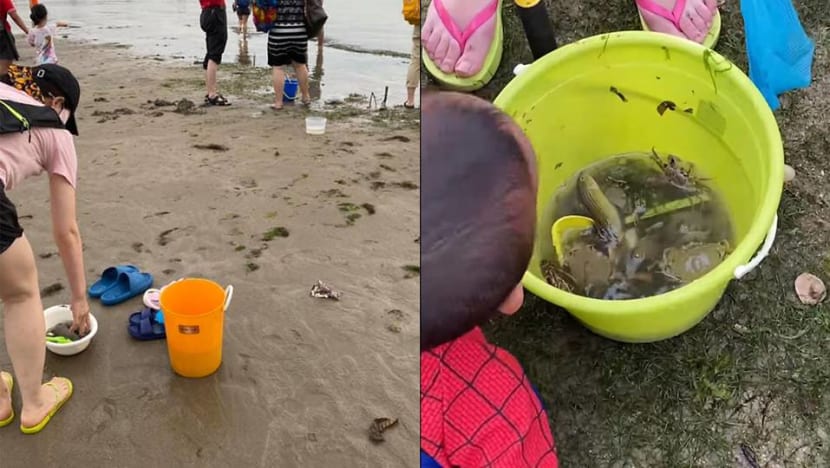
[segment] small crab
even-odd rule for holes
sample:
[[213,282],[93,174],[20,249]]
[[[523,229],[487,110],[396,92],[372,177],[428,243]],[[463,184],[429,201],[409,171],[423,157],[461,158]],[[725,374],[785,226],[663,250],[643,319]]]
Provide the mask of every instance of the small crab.
[[563,269],[554,261],[546,260],[542,260],[540,263],[540,269],[544,278],[549,284],[558,289],[568,292],[574,292],[575,288],[575,282],[573,276]]
[[665,176],[669,184],[685,192],[692,193],[698,191],[697,183],[706,179],[704,179],[693,176],[694,169],[694,165],[690,163],[684,168],[679,158],[673,155],[669,154],[665,162],[660,156],[653,147],[651,153],[651,159],[658,165]]
[[730,245],[725,239],[719,242],[705,243],[692,243],[679,247],[668,248],[663,253],[663,258],[659,265],[660,271],[666,276],[677,281],[690,282],[706,274],[720,264],[730,251]]
[[592,245],[588,244],[580,244],[570,249],[565,255],[564,265],[568,270],[576,285],[583,289],[587,293],[594,290],[605,290],[613,273],[613,268],[615,263],[616,251],[606,253],[602,252]]

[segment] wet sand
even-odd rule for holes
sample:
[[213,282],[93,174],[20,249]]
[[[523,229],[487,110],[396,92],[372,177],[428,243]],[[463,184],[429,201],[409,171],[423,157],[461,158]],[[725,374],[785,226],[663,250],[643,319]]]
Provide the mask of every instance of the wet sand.
[[[1,466],[139,466],[305,466],[394,467],[417,466],[418,413],[418,277],[411,265],[418,265],[419,133],[416,125],[346,116],[362,112],[338,110],[331,114],[326,136],[305,136],[303,113],[293,108],[274,115],[262,101],[234,98],[230,108],[211,108],[194,115],[175,114],[174,107],[149,105],[146,101],[190,99],[199,103],[204,93],[200,67],[177,67],[131,56],[129,51],[64,41],[58,46],[62,63],[77,73],[82,86],[77,145],[80,160],[78,209],[90,285],[107,265],[130,262],[155,275],[156,287],[183,276],[203,276],[237,290],[225,320],[224,361],[218,373],[204,379],[185,379],[172,374],[164,341],[140,342],[129,338],[126,327],[129,314],[141,308],[141,297],[111,308],[90,302],[101,329],[83,354],[66,358],[47,353],[46,379],[55,374],[72,378],[76,394],[40,435],[23,436],[18,421],[0,431]],[[66,279],[51,236],[46,178],[37,178],[10,193],[37,255],[41,288]],[[368,439],[369,425],[377,417],[399,418],[400,424],[385,433],[386,441],[376,445]],[[309,290],[318,278],[344,292],[340,302],[309,297]],[[68,301],[66,288],[44,298],[44,307]],[[263,236],[276,227],[285,227],[289,237]],[[11,368],[7,353],[0,353],[0,369]],[[14,405],[19,415],[19,391],[15,387]],[[30,61],[30,51],[21,46],[24,62]],[[228,72],[222,69],[220,79],[227,85]]]

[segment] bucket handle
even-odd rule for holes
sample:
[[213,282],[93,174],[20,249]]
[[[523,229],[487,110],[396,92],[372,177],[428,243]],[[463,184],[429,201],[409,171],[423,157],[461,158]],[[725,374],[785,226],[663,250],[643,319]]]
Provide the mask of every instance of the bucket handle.
[[739,280],[755,269],[768,255],[776,237],[777,232],[778,216],[776,214],[762,246],[754,258],[751,259],[749,263],[735,267],[734,274],[735,278]]
[[228,308],[231,302],[233,295],[233,293],[234,289],[232,285],[228,285],[225,291],[226,298],[224,304],[224,310],[226,311]]
[[[225,291],[224,312],[228,309],[232,299],[234,289],[232,285],[228,285]],[[181,278],[176,280],[161,288],[161,290],[174,283],[182,280],[185,278]]]

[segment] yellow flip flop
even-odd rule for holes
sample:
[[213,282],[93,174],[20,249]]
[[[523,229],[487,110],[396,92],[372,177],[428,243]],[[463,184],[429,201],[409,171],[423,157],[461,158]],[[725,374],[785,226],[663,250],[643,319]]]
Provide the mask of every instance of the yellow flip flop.
[[51,381],[46,383],[45,385],[52,387],[56,394],[57,398],[60,392],[53,382],[57,378],[67,380],[69,390],[66,396],[61,400],[57,401],[55,405],[41,422],[34,426],[30,427],[24,427],[21,423],[20,430],[25,434],[34,434],[39,432],[48,424],[51,419],[71,397],[73,393],[73,387],[72,383],[68,378],[60,377],[56,377]]
[[[7,385],[10,397],[14,386],[14,380],[12,375],[6,372],[0,372],[0,379],[1,377],[6,385]],[[7,419],[0,421],[0,427],[4,427],[10,424],[13,420],[15,415],[13,407],[11,413]]]

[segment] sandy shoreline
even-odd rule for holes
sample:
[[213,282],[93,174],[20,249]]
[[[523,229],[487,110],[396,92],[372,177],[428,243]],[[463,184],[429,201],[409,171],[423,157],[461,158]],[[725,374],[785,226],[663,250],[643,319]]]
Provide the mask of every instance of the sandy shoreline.
[[[364,112],[341,104],[330,115],[326,136],[305,136],[302,110],[289,109],[277,116],[266,109],[269,96],[231,97],[234,105],[189,116],[173,112],[174,107],[152,105],[147,101],[188,99],[200,104],[203,93],[201,68],[171,65],[131,55],[129,50],[60,41],[61,62],[75,72],[83,86],[79,118],[79,213],[90,285],[107,265],[132,262],[155,275],[157,287],[182,276],[201,276],[235,287],[234,300],[225,319],[224,362],[217,374],[197,381],[175,377],[169,366],[165,343],[133,341],[126,332],[127,316],[140,308],[140,297],[112,309],[90,302],[101,329],[87,352],[69,359],[47,354],[46,376],[60,374],[74,379],[76,395],[39,437],[23,437],[15,424],[0,431],[3,466],[331,466],[378,467],[417,466],[418,414],[418,278],[405,267],[419,264],[419,135],[416,121],[400,122],[400,111],[353,117]],[[30,180],[11,193],[38,258],[41,287],[66,281],[51,238],[46,178]],[[400,424],[386,433],[386,442],[374,445],[366,432],[375,417],[400,418]],[[340,302],[310,298],[309,289],[318,278],[345,292]],[[220,88],[231,95],[240,79],[227,68],[220,69]],[[43,299],[46,307],[69,300],[65,289]],[[263,240],[264,233],[276,227],[286,227],[290,236]],[[9,369],[8,354],[0,352],[0,368]],[[32,55],[20,40],[24,64]],[[19,393],[15,390],[15,408],[19,411]]]

